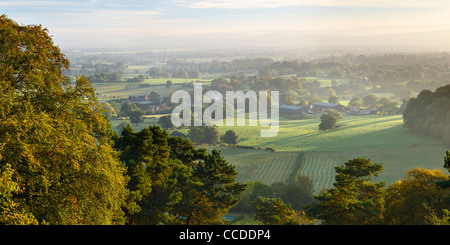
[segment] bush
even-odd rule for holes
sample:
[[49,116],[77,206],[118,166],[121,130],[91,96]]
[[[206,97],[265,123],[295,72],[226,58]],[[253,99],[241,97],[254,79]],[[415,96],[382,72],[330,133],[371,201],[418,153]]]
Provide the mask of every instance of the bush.
[[319,130],[329,130],[335,128],[338,124],[339,120],[343,119],[343,117],[341,113],[335,110],[327,110],[327,112],[320,117],[321,121],[321,122],[319,125]]

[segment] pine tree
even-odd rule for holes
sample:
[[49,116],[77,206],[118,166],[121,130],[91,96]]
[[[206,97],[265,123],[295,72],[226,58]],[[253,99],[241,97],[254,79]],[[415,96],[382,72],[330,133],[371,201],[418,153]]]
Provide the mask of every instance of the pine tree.
[[312,206],[309,211],[312,215],[326,224],[339,225],[348,225],[379,224],[382,222],[383,204],[384,182],[374,183],[370,181],[372,176],[378,176],[379,172],[383,170],[383,165],[376,163],[372,163],[368,158],[356,158],[351,159],[342,166],[335,167],[336,173],[334,186],[315,198],[320,202]]

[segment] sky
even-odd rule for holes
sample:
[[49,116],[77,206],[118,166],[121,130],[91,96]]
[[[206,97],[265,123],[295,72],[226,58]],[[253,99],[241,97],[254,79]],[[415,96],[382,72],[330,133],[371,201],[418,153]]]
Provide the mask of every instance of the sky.
[[444,46],[450,43],[450,1],[446,0],[271,0],[160,0],[143,1],[133,0],[128,1],[108,0],[47,0],[41,1],[25,0],[0,0],[0,14],[5,14],[20,24],[40,24],[48,29],[56,44],[63,48],[111,48],[129,46],[143,46],[166,49],[188,47],[210,47],[239,46],[243,47],[262,46],[280,46],[342,44],[350,45],[367,43],[378,44],[391,43],[399,45],[435,45]]

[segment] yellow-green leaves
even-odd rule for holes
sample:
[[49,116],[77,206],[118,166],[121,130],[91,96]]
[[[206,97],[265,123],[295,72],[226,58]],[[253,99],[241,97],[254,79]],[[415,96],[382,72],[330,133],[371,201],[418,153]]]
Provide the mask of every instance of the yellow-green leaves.
[[[64,71],[69,67],[69,62],[54,44],[47,31],[40,26],[21,26],[3,15],[0,18],[0,89],[0,155],[0,175],[8,173],[8,182],[16,185],[19,189],[10,189],[9,202],[8,213],[17,213],[34,218],[28,223],[51,224],[110,224],[124,222],[119,218],[123,216],[121,208],[124,199],[126,183],[123,166],[119,161],[116,153],[111,147],[111,129],[96,98],[92,87],[85,77],[78,77],[74,87],[69,84],[69,78],[64,75]],[[13,216],[4,216],[3,223],[26,223]]]

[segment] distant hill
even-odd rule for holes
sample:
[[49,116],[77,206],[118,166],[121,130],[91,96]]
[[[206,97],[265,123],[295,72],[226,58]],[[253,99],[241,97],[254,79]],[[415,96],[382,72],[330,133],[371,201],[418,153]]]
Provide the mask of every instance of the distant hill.
[[295,33],[275,33],[257,34],[235,33],[211,33],[177,36],[147,36],[127,41],[122,45],[133,47],[156,49],[228,49],[263,48],[351,48],[380,48],[388,50],[394,48],[398,51],[424,50],[441,51],[450,49],[450,30],[441,30],[443,31],[421,32],[412,32],[378,35],[347,35],[325,34]]

